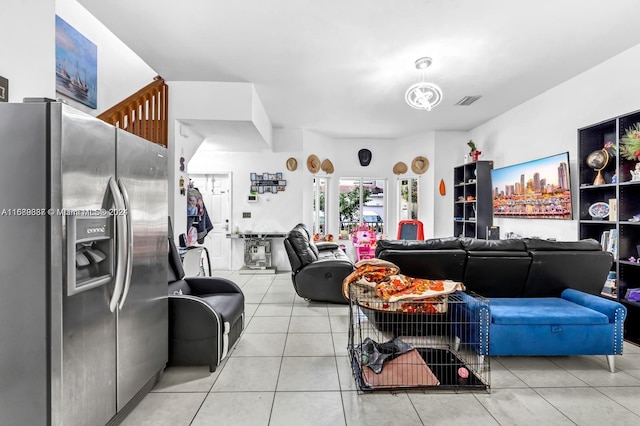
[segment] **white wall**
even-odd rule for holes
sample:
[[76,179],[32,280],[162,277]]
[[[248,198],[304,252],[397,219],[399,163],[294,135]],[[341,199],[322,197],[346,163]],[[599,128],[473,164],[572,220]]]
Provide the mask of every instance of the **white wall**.
[[0,50],[0,75],[9,80],[9,102],[21,102],[24,97],[42,97],[55,98],[55,47],[54,43],[55,25],[55,3],[49,0],[2,0],[2,23],[0,27],[0,38],[2,42]]
[[[620,115],[637,110],[640,106],[640,78],[640,44],[618,55],[558,86],[526,102],[472,130],[469,134],[483,154],[481,158],[494,160],[494,167],[497,168],[559,153],[569,151],[574,206],[573,213],[577,219],[578,161],[585,161],[577,156],[577,129]],[[500,227],[501,237],[507,232],[514,232],[523,236],[537,236],[562,240],[574,240],[578,238],[578,220],[553,220],[497,219],[493,222]],[[450,218],[450,213],[440,206],[438,211]]]
[[[453,167],[464,164],[464,157],[470,151],[467,143],[469,139],[468,133],[464,132],[435,132],[435,153],[434,176],[435,174],[433,204],[429,204],[430,208],[430,213],[433,217],[434,225],[433,237],[448,237],[453,236],[453,207],[454,203],[453,196]],[[442,178],[445,183],[445,196],[439,194],[439,185]],[[480,159],[484,160],[486,155],[481,155]]]
[[[26,97],[46,97],[54,99],[62,98],[74,107],[95,116],[121,101],[153,81],[153,77],[157,74],[95,18],[74,0],[2,0],[2,25],[0,25],[0,37],[3,41],[0,51],[0,75],[9,79],[9,102],[20,102]],[[97,110],[93,109],[56,93],[55,86],[55,14],[57,14],[97,46],[98,56],[98,89]]]
[[[186,196],[179,192],[179,181],[182,176],[188,184],[188,173],[206,173],[214,170],[196,171],[186,167],[204,140],[203,136],[196,133],[187,126],[182,124],[182,120],[218,120],[247,122],[252,121],[267,143],[272,145],[271,124],[261,103],[258,99],[252,83],[245,83],[169,81],[168,135],[169,155],[169,187],[174,189],[169,193],[169,212],[173,221],[175,238],[186,230]],[[234,172],[238,159],[219,165],[215,172]],[[185,171],[180,170],[180,157],[185,159]],[[220,158],[219,152],[209,154],[215,158]],[[207,161],[208,155],[204,155],[202,159]],[[239,205],[232,201],[233,206]],[[238,158],[244,158],[241,153]]]
[[[313,176],[305,167],[306,157],[303,153],[303,131],[275,129],[273,133],[273,152],[267,148],[260,152],[249,153],[213,152],[200,151],[189,160],[188,172],[192,174],[202,174],[216,172],[232,172],[232,204],[233,208],[230,229],[237,229],[241,232],[286,232],[298,223],[303,222],[304,210],[310,219],[305,222],[309,224],[312,217],[311,211]],[[258,202],[254,203],[247,202],[247,196],[250,192],[250,176],[251,172],[260,173],[274,173],[281,172],[287,184],[284,192],[260,194]],[[280,239],[275,239],[272,251],[272,263],[279,270],[290,270],[290,266]],[[232,269],[239,269],[243,264],[243,240],[232,240]],[[180,223],[185,201],[182,197],[175,200],[177,207],[175,210],[176,223]],[[286,162],[289,157],[295,157],[299,163],[296,171],[287,171]],[[251,218],[243,218],[243,212],[251,213]],[[186,227],[186,217],[182,228]],[[308,204],[309,209],[303,208]]]

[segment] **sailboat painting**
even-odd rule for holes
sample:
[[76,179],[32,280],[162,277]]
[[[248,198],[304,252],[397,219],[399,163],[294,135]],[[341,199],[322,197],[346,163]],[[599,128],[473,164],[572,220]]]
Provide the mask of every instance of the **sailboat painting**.
[[71,98],[93,109],[97,108],[97,46],[86,38],[60,17],[56,15],[56,92]]

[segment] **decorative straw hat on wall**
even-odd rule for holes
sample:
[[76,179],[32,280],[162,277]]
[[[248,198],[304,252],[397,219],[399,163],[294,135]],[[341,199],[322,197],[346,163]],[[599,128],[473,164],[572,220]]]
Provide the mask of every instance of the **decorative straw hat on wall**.
[[403,162],[397,162],[393,167],[393,173],[397,175],[403,174],[407,172],[408,170],[408,166]]
[[310,172],[315,174],[316,173],[320,170],[321,163],[319,158],[316,154],[311,154],[307,159],[307,167]]
[[426,157],[420,156],[418,156],[413,159],[411,166],[412,171],[417,174],[422,174],[426,172],[428,170],[429,166],[429,161]]
[[332,174],[334,171],[334,167],[332,163],[329,159],[326,159],[322,161],[321,166],[321,170],[327,173],[328,174]]
[[287,170],[291,171],[295,171],[297,168],[297,161],[295,158],[291,157],[286,161],[286,166]]

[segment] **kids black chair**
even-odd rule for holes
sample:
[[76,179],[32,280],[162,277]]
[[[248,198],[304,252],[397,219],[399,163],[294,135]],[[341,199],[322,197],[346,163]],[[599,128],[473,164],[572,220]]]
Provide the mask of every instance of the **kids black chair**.
[[239,339],[244,327],[244,296],[242,290],[233,282],[225,278],[213,277],[186,277],[179,254],[172,237],[173,233],[169,231],[169,264],[168,275],[169,331],[169,365],[208,365],[211,372],[215,370]]

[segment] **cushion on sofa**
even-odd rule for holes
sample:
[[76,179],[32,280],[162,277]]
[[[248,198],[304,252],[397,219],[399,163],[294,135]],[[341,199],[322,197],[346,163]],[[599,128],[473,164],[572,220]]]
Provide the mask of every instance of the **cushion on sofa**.
[[486,240],[471,238],[462,238],[461,243],[463,248],[468,251],[486,251],[499,252],[503,251],[516,252],[520,251],[521,252],[526,253],[526,248],[524,242],[521,240],[516,239],[500,240]]
[[[530,256],[528,252],[524,251],[511,251],[493,250],[495,251],[487,250],[475,250],[473,251],[469,251],[468,254],[469,257],[491,257],[500,260],[500,258],[529,258]],[[507,259],[503,259],[502,261],[509,260]]]
[[447,249],[445,250],[385,250],[379,253],[377,258],[391,262],[399,267],[401,273],[410,277],[432,279],[449,279],[455,281],[463,281],[466,261],[466,252],[461,249]]
[[447,238],[438,238],[421,241],[422,240],[381,240],[377,242],[376,249],[376,257],[381,251],[393,249],[402,250],[435,250],[458,249],[462,248],[460,240],[454,237]]
[[554,241],[531,238],[523,238],[523,242],[527,250],[550,251],[559,251],[563,250],[578,251],[596,251],[601,250],[601,246],[599,242],[594,239],[586,239],[578,241]]
[[320,261],[328,259],[341,259],[345,260],[350,261],[350,259],[347,254],[340,249],[337,249],[335,250],[320,251],[318,260]]
[[317,260],[319,256],[319,250],[318,248],[311,238],[309,238],[309,247],[314,254],[315,255],[315,259]]
[[604,314],[560,298],[490,298],[490,304],[491,320],[493,324],[506,325],[596,325],[609,323],[608,317]]
[[497,251],[492,252],[482,251],[469,252],[463,282],[468,290],[487,297],[521,297],[524,291],[531,261],[526,251],[515,251],[511,252]]
[[460,239],[455,237],[435,238],[422,241],[418,240],[381,240],[377,242],[375,257],[392,262],[398,266],[402,274],[413,277],[432,279],[449,279],[455,281],[462,281],[466,262],[466,253],[462,248]]
[[309,230],[302,224],[298,224],[288,234],[287,239],[289,244],[291,244],[293,250],[298,257],[302,265],[303,266],[318,260],[318,250],[310,239]]
[[316,248],[320,251],[319,252],[330,250],[334,250],[339,249],[339,247],[338,243],[334,242],[324,241],[320,241],[315,243]]
[[537,250],[530,251],[531,264],[523,297],[559,297],[563,290],[571,288],[595,295],[599,295],[613,262],[613,257],[611,253],[598,250],[559,250],[555,251]]

